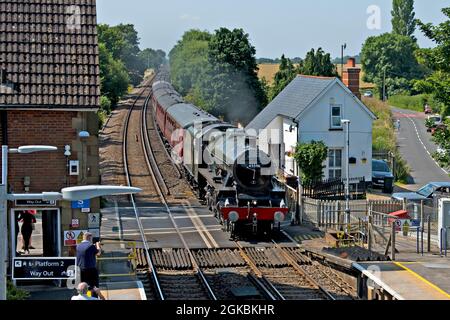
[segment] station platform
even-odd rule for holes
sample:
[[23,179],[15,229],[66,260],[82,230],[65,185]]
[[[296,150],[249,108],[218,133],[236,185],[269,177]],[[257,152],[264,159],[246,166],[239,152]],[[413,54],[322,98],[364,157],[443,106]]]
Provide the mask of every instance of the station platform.
[[353,267],[361,273],[358,283],[358,293],[360,297],[368,298],[370,300],[374,299],[399,300],[450,300],[450,261],[447,259],[442,259],[436,260],[434,259],[429,261],[413,262],[357,262],[353,263]]
[[108,301],[132,301],[147,300],[144,288],[142,282],[138,281],[134,281],[130,282],[117,282],[105,283],[101,285],[101,289],[102,293]]

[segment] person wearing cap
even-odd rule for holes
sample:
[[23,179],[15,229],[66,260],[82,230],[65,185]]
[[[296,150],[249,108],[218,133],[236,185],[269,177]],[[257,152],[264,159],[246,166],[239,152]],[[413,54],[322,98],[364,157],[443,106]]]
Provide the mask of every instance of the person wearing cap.
[[101,253],[101,247],[99,241],[95,245],[92,243],[93,235],[90,233],[85,233],[83,236],[83,241],[78,245],[76,249],[77,253],[77,264],[80,269],[81,277],[81,282],[84,282],[88,284],[90,289],[97,288],[99,287],[99,277],[97,267],[97,263],[96,259]]

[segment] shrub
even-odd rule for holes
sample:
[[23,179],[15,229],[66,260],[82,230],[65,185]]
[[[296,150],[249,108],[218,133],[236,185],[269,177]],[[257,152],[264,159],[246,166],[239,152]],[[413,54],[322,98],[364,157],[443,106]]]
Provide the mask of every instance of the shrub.
[[12,283],[8,281],[7,286],[7,300],[14,301],[24,300],[28,299],[30,295],[27,291],[16,288]]

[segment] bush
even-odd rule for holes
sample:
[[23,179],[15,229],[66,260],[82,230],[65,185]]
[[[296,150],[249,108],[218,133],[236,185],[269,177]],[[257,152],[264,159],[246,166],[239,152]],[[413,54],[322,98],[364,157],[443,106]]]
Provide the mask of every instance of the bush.
[[16,288],[12,283],[8,281],[7,286],[7,300],[14,301],[24,300],[28,299],[30,295],[27,291]]
[[[390,105],[394,106],[398,108],[410,110],[420,112],[424,112],[424,107],[427,102],[429,103],[429,99],[428,95],[421,94],[421,95],[412,96],[404,95],[399,95],[391,96],[388,101]],[[432,104],[431,107],[435,107]]]
[[403,183],[407,183],[410,171],[409,167],[407,165],[406,161],[403,160],[397,149],[397,145],[393,123],[393,116],[388,104],[374,98],[364,98],[363,102],[374,112],[378,119],[374,122],[373,131],[373,152],[390,152],[394,154],[396,166],[395,170],[396,176],[396,180]]

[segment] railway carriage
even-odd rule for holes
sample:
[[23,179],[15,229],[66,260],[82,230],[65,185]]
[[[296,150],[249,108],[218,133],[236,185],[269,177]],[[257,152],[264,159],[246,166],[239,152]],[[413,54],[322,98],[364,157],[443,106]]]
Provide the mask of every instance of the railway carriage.
[[158,75],[153,85],[153,110],[158,127],[171,150],[172,154],[185,173],[187,179],[197,192],[200,199],[205,201],[225,228],[233,234],[270,234],[278,228],[289,212],[285,202],[286,191],[275,181],[271,158],[256,146],[256,139],[247,135],[243,130],[222,121],[191,104],[185,103],[180,95],[166,79],[168,79],[167,71],[163,70]]

